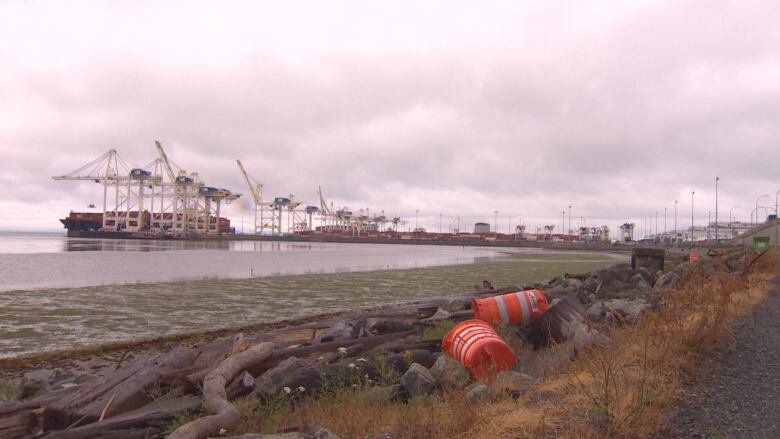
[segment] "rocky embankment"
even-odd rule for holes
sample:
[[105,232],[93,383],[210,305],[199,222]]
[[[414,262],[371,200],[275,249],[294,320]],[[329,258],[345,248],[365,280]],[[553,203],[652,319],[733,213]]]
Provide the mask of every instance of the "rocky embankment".
[[[163,351],[71,362],[62,367],[31,369],[4,381],[1,397],[11,401],[0,404],[0,437],[9,438],[40,436],[55,438],[120,437],[149,437],[202,438],[236,433],[242,416],[232,402],[243,397],[267,402],[282,399],[291,403],[317,397],[335,386],[356,388],[355,398],[398,404],[433,393],[447,395],[456,390],[473,404],[504,398],[516,398],[556,367],[562,367],[589,345],[610,343],[610,328],[638,320],[642,313],[657,306],[664,290],[684,281],[691,268],[687,252],[666,251],[665,259],[636,268],[623,264],[592,272],[567,274],[545,283],[494,289],[487,282],[481,290],[457,296],[342,315],[276,329],[199,343],[172,345]],[[442,335],[458,321],[473,318],[472,300],[520,290],[537,289],[544,292],[551,304],[546,313],[524,328],[501,328],[501,332],[519,356],[518,365],[483,382],[475,380],[464,366],[442,353]],[[742,250],[723,254],[702,252],[697,264],[707,272],[745,270],[748,254]],[[281,436],[249,436],[245,437],[338,437],[324,425],[316,425]],[[170,432],[171,421],[181,417],[182,413],[198,413],[202,415]],[[547,356],[543,354],[551,343],[558,347]]]

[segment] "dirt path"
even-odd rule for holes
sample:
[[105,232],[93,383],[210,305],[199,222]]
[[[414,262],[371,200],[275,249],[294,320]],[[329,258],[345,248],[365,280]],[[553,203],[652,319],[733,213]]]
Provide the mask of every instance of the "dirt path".
[[679,410],[672,420],[673,427],[677,430],[679,438],[780,438],[780,275],[775,280],[775,285],[770,295],[736,323],[733,328],[735,340],[712,352],[702,363],[700,373],[686,386]]

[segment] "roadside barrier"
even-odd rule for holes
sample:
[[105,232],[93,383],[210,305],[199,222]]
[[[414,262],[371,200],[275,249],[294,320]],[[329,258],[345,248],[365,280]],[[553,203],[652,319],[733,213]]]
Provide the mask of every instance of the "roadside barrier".
[[446,334],[442,341],[442,348],[445,353],[465,366],[475,378],[482,380],[490,380],[497,374],[515,365],[517,360],[514,351],[497,333],[490,325],[483,321],[473,319],[464,321],[458,324]]
[[502,325],[517,325],[524,326],[543,314],[549,306],[548,300],[542,291],[534,289],[481,299],[472,299],[472,306],[475,318],[495,326]]

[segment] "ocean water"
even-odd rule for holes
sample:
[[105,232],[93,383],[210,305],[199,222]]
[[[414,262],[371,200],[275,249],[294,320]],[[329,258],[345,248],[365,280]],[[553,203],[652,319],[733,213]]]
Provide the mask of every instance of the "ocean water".
[[5,234],[0,235],[0,357],[57,349],[70,349],[114,341],[139,339],[272,321],[466,292],[486,278],[498,286],[544,280],[567,271],[582,271],[601,267],[626,259],[616,255],[517,249],[442,246],[234,241],[226,242],[203,242],[69,239],[53,234]]

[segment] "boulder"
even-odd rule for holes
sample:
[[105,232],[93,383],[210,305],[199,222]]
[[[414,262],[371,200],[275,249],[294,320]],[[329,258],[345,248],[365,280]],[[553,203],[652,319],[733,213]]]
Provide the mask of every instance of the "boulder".
[[584,280],[580,286],[580,290],[584,290],[588,293],[595,293],[596,290],[599,284],[599,280],[595,275]]
[[430,370],[417,363],[412,363],[408,370],[401,378],[401,384],[408,394],[412,397],[422,396],[431,394],[436,386],[436,381]]
[[377,404],[384,404],[399,399],[404,388],[399,384],[381,387],[373,387],[360,395],[360,399],[368,403]]
[[313,436],[312,439],[340,439],[340,437],[339,436],[324,428],[320,428]]
[[366,331],[363,326],[364,322],[359,319],[355,320],[347,321],[341,321],[335,324],[326,330],[316,338],[316,343],[324,343],[339,340],[345,340],[357,338],[366,335]]
[[468,401],[474,404],[482,402],[486,402],[492,400],[492,394],[489,387],[485,384],[480,383],[476,383],[469,388],[466,393],[466,397]]
[[432,374],[441,388],[447,390],[455,389],[465,387],[470,381],[470,374],[467,368],[457,361],[446,355],[441,355],[436,361],[431,369]]
[[604,308],[604,302],[599,301],[590,306],[586,311],[586,315],[588,319],[594,322],[599,322],[603,320],[607,311]]
[[647,301],[641,298],[640,298],[629,301],[624,299],[614,299],[603,302],[603,306],[608,316],[610,312],[612,313],[618,311],[629,320],[634,321],[638,319],[643,311],[652,307],[647,302]]
[[659,276],[653,288],[655,292],[659,292],[666,289],[675,287],[679,284],[680,280],[680,276],[675,272],[670,272]]
[[569,293],[565,287],[558,285],[544,291],[545,296],[550,300],[557,298],[562,298],[568,295]]
[[579,279],[575,278],[570,278],[569,277],[568,282],[569,287],[576,289],[578,289],[583,285],[583,281]]
[[589,327],[581,321],[573,321],[565,329],[567,341],[572,356],[585,349],[592,346],[605,346],[612,342],[610,338],[602,334],[598,331]]

